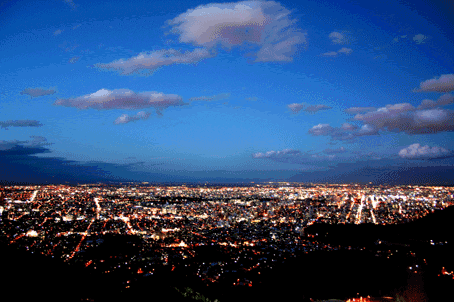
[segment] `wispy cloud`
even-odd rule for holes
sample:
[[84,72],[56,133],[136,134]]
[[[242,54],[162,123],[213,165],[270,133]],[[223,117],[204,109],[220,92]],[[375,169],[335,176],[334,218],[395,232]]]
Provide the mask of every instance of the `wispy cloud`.
[[327,52],[322,54],[322,56],[329,57],[334,57],[338,55],[339,54],[335,51],[330,51],[332,52]]
[[296,114],[302,110],[302,111],[310,113],[315,113],[319,111],[324,110],[332,109],[332,107],[325,105],[320,105],[322,104],[316,105],[311,105],[304,103],[293,103],[286,106],[291,110],[291,112]]
[[40,121],[32,120],[9,120],[5,121],[0,121],[0,127],[3,128],[7,129],[10,127],[40,127],[44,125],[39,122]]
[[262,153],[260,152],[252,154],[252,157],[255,158],[278,158],[288,156],[293,156],[302,154],[302,152],[298,150],[290,149],[285,149],[281,151],[269,151],[265,153]]
[[[300,150],[290,149],[285,149],[281,151],[268,151],[264,153],[260,152],[252,154],[252,158],[257,159],[267,159],[272,160],[277,162],[298,164],[319,163],[325,162],[328,163],[337,158],[333,153],[328,155],[324,155],[320,153],[301,152]],[[342,153],[341,151],[336,153]]]
[[350,54],[354,51],[350,48],[348,48],[342,47],[338,52],[334,51],[323,53],[322,56],[329,57],[335,57],[339,54],[351,55]]
[[377,110],[376,109],[375,107],[350,107],[352,108],[345,109],[344,112],[351,114],[356,114],[368,112],[373,111]]
[[62,41],[64,42],[58,45],[58,46],[66,52],[71,52],[69,53],[75,52],[73,51],[81,45],[73,43],[71,43],[66,41]]
[[378,134],[378,129],[370,125],[364,125],[360,128],[354,125],[348,123],[344,123],[341,127],[333,127],[328,124],[319,124],[309,129],[308,133],[314,136],[330,136],[332,140],[350,141],[355,139],[355,138],[363,136],[376,135]]
[[80,56],[75,56],[71,58],[71,60],[70,58],[68,62],[72,64],[76,63],[80,58]]
[[216,101],[220,100],[227,99],[230,97],[230,93],[224,93],[220,94],[211,96],[203,96],[190,98],[187,100],[192,101]]
[[418,34],[413,37],[413,41],[418,44],[422,44],[425,43],[428,38],[428,37],[422,34]]
[[260,152],[252,154],[252,158],[257,159],[266,159],[278,162],[287,163],[300,164],[304,164],[310,162],[310,155],[304,153],[299,150],[289,149],[285,149],[281,151],[268,151],[264,153]]
[[20,92],[21,95],[29,95],[31,98],[36,97],[55,94],[56,91],[52,89],[36,88],[27,88]]
[[[18,141],[20,140],[10,140],[8,141],[0,140],[0,151],[4,151],[13,149],[19,147],[23,147],[29,149],[42,147],[52,145],[52,143],[49,143],[45,137],[39,136],[31,136],[32,140]],[[38,152],[41,153],[43,152]]]
[[136,93],[127,89],[116,89],[114,90],[102,89],[92,94],[74,98],[59,99],[53,104],[56,105],[70,107],[74,107],[80,109],[93,109],[100,110],[119,109],[132,110],[150,108],[154,108],[158,114],[162,114],[162,110],[163,110],[169,107],[187,105],[182,100],[181,96],[173,94],[167,94],[152,91]]
[[395,37],[392,41],[392,43],[396,43],[403,39],[406,39],[407,37],[407,35],[400,35],[402,36]]
[[150,117],[151,113],[142,111],[140,113],[139,111],[136,115],[130,116],[128,114],[124,114],[117,118],[114,122],[114,124],[124,124],[140,120],[146,120]]
[[47,138],[46,138],[42,136],[29,136],[33,139],[28,141],[27,140],[27,145],[30,146],[36,147],[39,146],[48,146],[53,144],[49,142],[48,143]]
[[202,5],[190,10],[167,22],[172,27],[171,32],[178,35],[180,42],[211,48],[217,46],[229,48],[244,44],[258,45],[259,49],[255,54],[257,62],[276,61],[291,61],[297,46],[306,42],[306,35],[295,25],[296,21],[290,17],[291,12],[277,2],[271,1],[244,1],[233,3],[218,3]]
[[331,32],[328,37],[331,39],[332,43],[337,44],[348,44],[351,40],[351,39],[350,35],[346,32],[339,32],[333,31],[335,32]]
[[454,91],[454,74],[444,74],[437,78],[430,79],[422,82],[420,83],[420,87],[419,89],[415,89],[415,91],[420,92],[449,92]]
[[138,56],[127,59],[122,59],[105,64],[101,63],[96,64],[95,66],[102,69],[112,69],[117,71],[124,75],[127,75],[141,71],[147,71],[151,73],[161,67],[176,64],[195,64],[204,59],[215,56],[207,50],[202,48],[198,48],[191,51],[182,52],[174,49],[159,50],[150,52],[141,52]]
[[342,53],[348,55],[352,53],[354,51],[350,48],[342,47],[344,48],[341,48],[338,52],[338,53]]
[[59,35],[64,31],[60,29],[56,30],[53,32],[54,37],[55,36]]

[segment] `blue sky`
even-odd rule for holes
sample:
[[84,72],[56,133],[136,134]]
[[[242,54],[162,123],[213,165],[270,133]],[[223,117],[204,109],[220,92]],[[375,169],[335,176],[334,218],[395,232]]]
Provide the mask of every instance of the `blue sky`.
[[130,4],[120,1],[63,1],[6,1],[0,7],[0,123],[0,181],[5,182],[42,182],[126,180],[149,181],[206,181],[219,182],[284,180],[289,181],[454,183],[452,174],[454,142],[454,77],[453,6],[442,2],[408,1],[279,1],[214,2],[204,1],[135,1]]

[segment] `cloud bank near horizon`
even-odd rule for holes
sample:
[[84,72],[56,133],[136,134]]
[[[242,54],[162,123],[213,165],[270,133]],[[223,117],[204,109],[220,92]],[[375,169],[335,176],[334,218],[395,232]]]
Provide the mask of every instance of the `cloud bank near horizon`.
[[450,156],[454,156],[453,152],[444,148],[436,146],[430,147],[427,145],[423,146],[418,143],[415,143],[405,148],[400,150],[398,154],[401,158],[408,159],[431,159]]
[[[300,150],[290,149],[286,149],[279,151],[268,151],[264,153],[260,152],[252,154],[252,158],[257,159],[267,159],[272,160],[277,162],[297,164],[312,164],[316,163],[321,164],[329,162],[335,159],[336,155],[347,151],[342,147],[338,149],[327,149],[322,152],[317,153],[305,152],[301,152]],[[322,169],[321,167],[313,166],[311,167],[314,171]],[[322,153],[329,154],[324,156]]]

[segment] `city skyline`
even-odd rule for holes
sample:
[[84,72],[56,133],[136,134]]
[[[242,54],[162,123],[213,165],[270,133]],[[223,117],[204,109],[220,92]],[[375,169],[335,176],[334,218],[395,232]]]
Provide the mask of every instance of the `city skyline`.
[[139,1],[130,6],[120,2],[92,2],[80,0],[67,0],[48,3],[30,1],[25,5],[18,2],[8,2],[0,5],[3,40],[0,45],[2,82],[0,86],[0,145],[1,183],[47,183],[113,181],[185,182],[239,182],[262,181],[410,183],[453,184],[454,72],[451,7],[441,2],[408,1],[372,3],[363,0],[332,2],[265,1],[214,2],[206,1]]

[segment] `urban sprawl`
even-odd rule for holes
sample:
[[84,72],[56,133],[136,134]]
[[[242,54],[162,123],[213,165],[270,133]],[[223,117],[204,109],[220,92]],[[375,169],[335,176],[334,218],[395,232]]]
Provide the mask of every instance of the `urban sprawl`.
[[[316,185],[285,183],[253,184],[246,186],[159,186],[143,183],[139,184],[108,185],[100,184],[72,186],[62,185],[32,186],[8,186],[0,187],[1,236],[7,240],[8,244],[20,246],[32,253],[38,253],[94,269],[106,274],[121,274],[127,277],[122,284],[127,289],[133,281],[155,274],[162,267],[182,269],[206,283],[227,282],[234,286],[253,286],[253,277],[297,254],[320,250],[352,249],[352,247],[320,243],[317,234],[306,234],[306,228],[314,223],[343,224],[396,224],[418,219],[437,209],[442,209],[452,204],[454,189],[447,187],[349,185]],[[130,251],[114,255],[93,252],[103,246],[105,239],[118,234],[130,239]],[[210,262],[194,258],[196,248],[202,246],[216,246],[227,253],[223,261]],[[379,255],[389,257],[390,250]],[[441,244],[432,240],[431,245]]]

